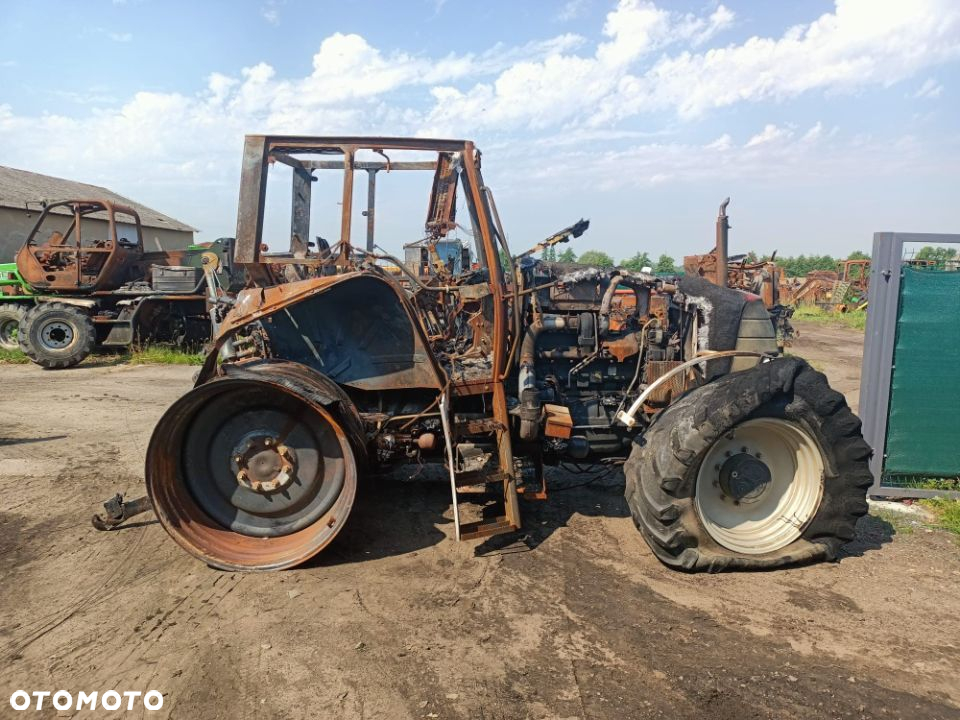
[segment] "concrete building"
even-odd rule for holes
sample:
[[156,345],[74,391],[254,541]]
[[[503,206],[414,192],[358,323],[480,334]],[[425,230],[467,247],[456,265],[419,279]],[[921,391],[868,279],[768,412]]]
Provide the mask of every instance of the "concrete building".
[[[128,206],[138,213],[141,223],[145,251],[182,249],[193,243],[195,228],[123,196],[102,187],[11,168],[0,166],[0,262],[12,261],[16,252],[23,244],[36,222],[45,203],[70,199],[106,199]],[[107,233],[107,222],[92,215],[90,231],[99,223],[103,238]],[[64,224],[68,223],[69,213],[62,209],[57,209],[65,215]]]

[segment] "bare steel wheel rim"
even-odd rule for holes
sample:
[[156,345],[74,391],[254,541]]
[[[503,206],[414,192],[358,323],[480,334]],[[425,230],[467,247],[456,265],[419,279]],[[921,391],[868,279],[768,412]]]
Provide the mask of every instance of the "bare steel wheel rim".
[[824,460],[820,446],[807,430],[796,423],[778,418],[757,418],[740,424],[716,441],[707,452],[697,474],[695,504],[701,524],[714,541],[730,550],[746,554],[761,554],[778,551],[797,540],[817,512],[823,493]]
[[349,515],[356,492],[357,468],[350,444],[338,420],[308,398],[309,389],[284,386],[265,376],[262,380],[221,380],[196,388],[173,404],[157,425],[147,453],[146,474],[147,488],[160,522],[181,547],[210,564],[223,569],[270,570],[295,566],[323,549],[341,529]]
[[61,320],[50,320],[42,324],[40,331],[40,336],[42,344],[47,348],[53,350],[62,350],[70,347],[73,343],[76,336],[72,325]]

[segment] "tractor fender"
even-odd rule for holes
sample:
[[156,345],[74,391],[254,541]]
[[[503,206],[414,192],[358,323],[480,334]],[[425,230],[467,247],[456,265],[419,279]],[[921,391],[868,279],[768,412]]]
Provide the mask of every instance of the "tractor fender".
[[[701,310],[702,322],[698,330],[699,336],[696,340],[696,351],[746,350],[774,354],[778,354],[775,328],[762,301],[758,296],[736,289],[718,286],[698,276],[685,276],[678,281],[679,288],[691,303]],[[708,380],[756,365],[758,359],[745,357],[713,360],[707,363],[707,376]]]
[[[323,374],[338,385],[373,391],[415,388],[440,390],[446,383],[445,374],[436,361],[414,309],[403,288],[391,278],[367,271],[307,279],[270,287],[252,287],[240,292],[233,308],[224,319],[212,354],[216,354],[230,337],[257,321],[265,334],[273,357],[301,364]],[[215,362],[208,358],[197,382],[207,379],[215,368]]]

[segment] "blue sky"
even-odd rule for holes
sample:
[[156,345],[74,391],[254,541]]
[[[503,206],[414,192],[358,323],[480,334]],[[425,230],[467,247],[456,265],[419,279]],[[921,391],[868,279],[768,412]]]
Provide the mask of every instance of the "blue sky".
[[[868,246],[874,230],[960,231],[960,105],[957,94],[960,59],[960,5],[954,0],[838,0],[834,2],[650,2],[646,0],[563,0],[525,3],[419,0],[403,3],[265,1],[192,3],[149,0],[62,2],[5,0],[0,18],[0,163],[108,186],[200,228],[204,240],[234,232],[240,151],[243,133],[440,135],[473,138],[484,151],[485,180],[494,188],[512,247],[518,250],[585,215],[593,226],[576,248],[601,248],[622,259],[639,250],[676,256],[710,249],[716,206],[731,195],[732,249],[841,254]],[[422,216],[423,189],[387,194],[387,207]],[[416,229],[387,212],[379,229],[396,250]]]

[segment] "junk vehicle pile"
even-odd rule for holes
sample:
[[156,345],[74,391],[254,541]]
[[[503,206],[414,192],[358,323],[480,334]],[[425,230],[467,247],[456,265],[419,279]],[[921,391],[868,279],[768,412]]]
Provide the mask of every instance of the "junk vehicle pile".
[[[520,255],[511,254],[491,190],[481,176],[480,152],[469,141],[390,138],[247,136],[245,140],[235,254],[252,284],[217,307],[218,335],[193,389],[172,404],[155,428],[145,460],[148,497],[164,529],[187,552],[218,569],[272,570],[294,566],[324,549],[343,527],[359,494],[377,492],[364,478],[390,464],[442,461],[448,470],[456,539],[480,538],[521,528],[520,503],[547,499],[544,466],[565,461],[625,463],[626,497],[635,523],[657,557],[669,566],[694,571],[769,568],[833,558],[866,510],[865,493],[871,482],[859,420],[821,374],[796,357],[778,357],[775,331],[763,302],[754,295],[691,277],[673,284],[643,272],[538,261],[532,253],[580,235],[588,226],[583,220]],[[376,175],[428,171],[433,179],[422,237],[392,240],[407,247],[407,262],[381,250],[374,240]],[[264,215],[268,176],[283,166],[293,169],[290,231],[291,253],[266,253]],[[320,171],[339,171],[339,241],[310,248],[311,191]],[[367,173],[366,248],[352,243],[354,180]],[[107,526],[120,522],[147,503],[108,503]],[[467,506],[465,490],[485,486],[484,504]]]
[[871,261],[867,259],[850,259],[838,261],[836,271],[822,270],[809,271],[803,279],[796,278],[783,289],[783,293],[793,305],[809,304],[822,307],[832,312],[845,312],[850,309],[861,309],[866,308],[869,283]]
[[[65,200],[46,205],[13,263],[0,264],[0,348],[19,348],[34,362],[46,368],[68,368],[84,360],[95,347],[127,347],[137,340],[156,340],[184,347],[199,346],[210,338],[210,322],[206,307],[231,287],[231,239],[220,239],[206,246],[180,251],[144,252],[140,219],[135,210],[104,200]],[[107,234],[90,230],[102,225],[92,219],[107,219]]]

